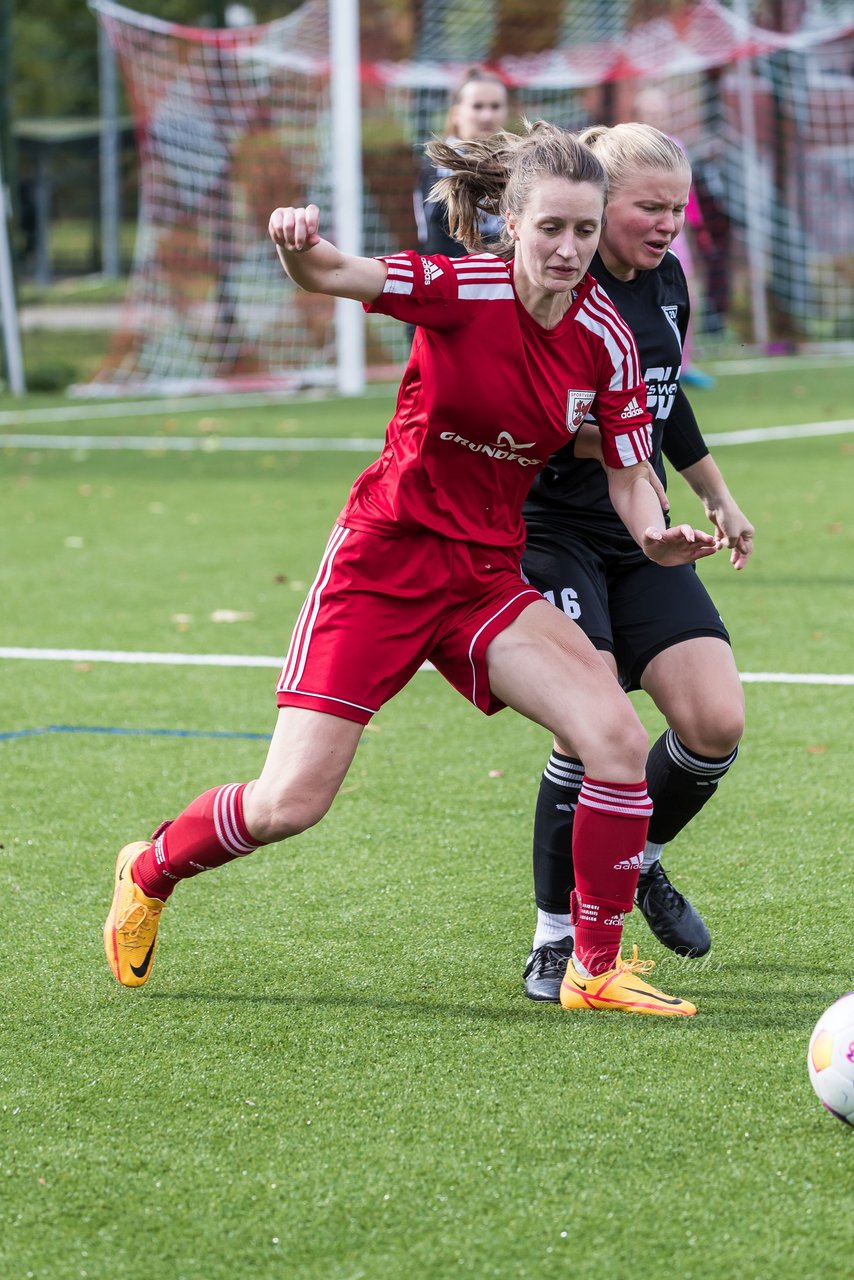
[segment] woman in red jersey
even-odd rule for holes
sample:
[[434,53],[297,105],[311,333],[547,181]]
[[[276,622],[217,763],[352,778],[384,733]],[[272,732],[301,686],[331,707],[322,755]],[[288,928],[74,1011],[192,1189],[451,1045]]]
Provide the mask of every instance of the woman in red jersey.
[[521,508],[533,477],[592,409],[599,424],[611,501],[644,553],[661,565],[690,563],[717,550],[716,538],[684,526],[668,530],[648,475],[651,421],[645,407],[645,387],[632,334],[587,271],[601,231],[608,182],[599,160],[570,135],[541,121],[522,136],[503,134],[452,148],[432,143],[433,158],[453,171],[443,182],[453,235],[475,245],[479,210],[502,210],[506,227],[501,254],[478,253],[458,259],[407,252],[372,260],[343,254],[321,236],[317,206],[278,208],[268,228],[286,273],[303,289],[351,299],[418,326],[381,457],[357,479],[335,526],[293,634],[277,690],[278,718],[265,763],[256,781],[213,787],[147,840],[126,845],[117,857],[113,905],[105,925],[105,949],[115,977],[126,986],[140,986],[150,975],[162,907],[177,882],[305,830],[324,817],[346,774],[366,723],[429,659],[453,685],[488,715],[507,705],[574,745],[586,769],[574,826],[576,941],[566,1006],[686,1016],[695,1006],[657,991],[641,977],[652,963],[620,958],[623,913],[631,909],[650,811],[644,773],[648,738],[629,701],[580,629],[527,583],[519,565],[525,537]]

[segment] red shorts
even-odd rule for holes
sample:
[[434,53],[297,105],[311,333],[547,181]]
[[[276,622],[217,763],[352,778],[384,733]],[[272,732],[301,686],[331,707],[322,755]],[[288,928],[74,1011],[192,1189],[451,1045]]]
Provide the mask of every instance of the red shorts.
[[378,709],[403,688],[426,660],[430,660],[449,682],[486,714],[493,714],[505,705],[491,695],[484,658],[490,641],[542,595],[523,580],[517,555],[508,550],[456,542],[428,531],[395,537],[337,526],[333,529],[318,573],[299,616],[277,688],[277,705],[306,707],[366,724]]

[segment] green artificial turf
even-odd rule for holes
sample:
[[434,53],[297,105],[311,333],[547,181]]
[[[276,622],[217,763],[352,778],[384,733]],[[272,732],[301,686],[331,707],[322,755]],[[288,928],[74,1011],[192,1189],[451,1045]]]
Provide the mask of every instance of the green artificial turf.
[[[421,673],[370,725],[330,816],[306,835],[179,887],[165,914],[154,977],[142,991],[122,990],[109,975],[100,941],[116,852],[211,785],[256,775],[273,721],[275,670],[1,659],[0,736],[53,726],[195,732],[195,737],[55,731],[0,738],[0,893],[7,911],[0,943],[3,995],[0,1029],[0,1275],[6,1280],[158,1276],[190,1280],[543,1280],[554,1275],[624,1280],[795,1280],[850,1277],[854,1239],[849,1202],[854,1135],[822,1111],[806,1077],[806,1041],[821,1011],[852,984],[851,770],[854,727],[852,686],[746,683],[748,728],[739,759],[713,801],[667,851],[666,866],[707,918],[715,943],[707,959],[681,962],[657,945],[635,912],[625,938],[660,963],[653,980],[698,1002],[691,1021],[568,1013],[526,1001],[520,978],[535,918],[530,877],[530,820],[549,736],[510,712],[484,719],[434,673]],[[1,457],[0,645],[266,655],[281,654],[330,525],[366,455],[303,453],[176,455],[8,449]],[[827,437],[716,450],[733,491],[758,527],[756,557],[737,575],[721,556],[701,568],[731,630],[743,672],[851,673],[851,437]],[[275,434],[277,420],[295,420],[294,435],[381,433],[390,405],[378,398],[218,414],[231,434]],[[803,371],[813,389],[803,405],[753,405],[751,378],[722,379],[694,402],[708,431],[827,417],[828,372]],[[676,479],[671,486],[675,515],[702,523],[700,509]],[[107,434],[162,430],[161,419],[92,425]],[[641,694],[633,698],[652,736],[662,721]]]

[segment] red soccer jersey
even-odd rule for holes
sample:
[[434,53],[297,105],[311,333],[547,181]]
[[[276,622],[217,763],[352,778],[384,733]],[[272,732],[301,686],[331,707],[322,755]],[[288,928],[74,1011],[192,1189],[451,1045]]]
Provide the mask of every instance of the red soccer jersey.
[[650,455],[651,435],[645,388],[633,336],[601,288],[588,274],[581,283],[569,311],[556,327],[547,331],[520,304],[513,287],[512,265],[489,253],[453,259],[440,255],[425,257],[413,251],[385,256],[389,272],[382,294],[366,307],[418,326],[382,454],[356,481],[338,523],[357,529],[392,534],[427,528],[453,539],[522,550],[526,538],[520,510],[534,476],[592,412],[600,428],[605,460],[611,467],[630,466]]

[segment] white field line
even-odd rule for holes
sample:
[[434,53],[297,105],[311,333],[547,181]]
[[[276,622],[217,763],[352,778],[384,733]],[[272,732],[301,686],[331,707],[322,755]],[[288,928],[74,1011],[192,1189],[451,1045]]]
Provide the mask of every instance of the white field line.
[[[54,450],[121,450],[149,452],[153,454],[173,452],[248,452],[311,451],[379,453],[384,445],[383,438],[218,437],[61,435],[7,433],[0,435],[0,448],[20,448]],[[707,444],[717,447],[782,440],[841,435],[854,433],[854,419],[847,419],[750,429],[721,433],[710,433],[705,436]]]
[[702,369],[721,376],[741,375],[788,370],[844,367],[849,361],[853,352],[849,343],[844,348],[828,354],[805,353],[782,356],[760,356],[741,359],[710,361],[701,360]]
[[704,438],[707,444],[716,446],[735,445],[791,439],[848,434],[854,432],[854,419],[828,421],[740,430],[730,432],[705,434]]
[[[76,649],[30,648],[10,646],[0,648],[0,659],[26,659],[31,660],[149,665],[200,666],[282,669],[284,656],[220,654],[195,654],[135,651],[111,651]],[[768,683],[854,686],[854,674],[742,672],[739,678],[745,683]],[[434,667],[429,662],[422,665],[421,670],[434,671]]]
[[[42,423],[136,417],[154,417],[164,414],[175,414],[266,406],[279,407],[284,412],[305,403],[316,403],[329,397],[317,393],[288,397],[279,392],[258,392],[254,393],[226,393],[216,396],[187,396],[136,401],[89,402],[83,405],[64,405],[40,408],[0,411],[0,426],[16,426],[31,423]],[[389,388],[379,384],[365,390],[359,398],[376,398],[389,394]]]
[[22,434],[0,434],[0,447],[54,450],[102,450],[141,451],[156,455],[171,452],[258,452],[267,453],[283,451],[309,452],[314,451],[380,453],[385,440],[366,438],[229,437],[89,436]]

